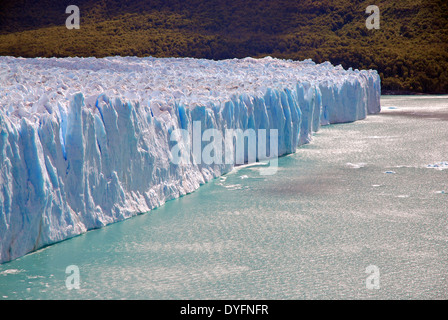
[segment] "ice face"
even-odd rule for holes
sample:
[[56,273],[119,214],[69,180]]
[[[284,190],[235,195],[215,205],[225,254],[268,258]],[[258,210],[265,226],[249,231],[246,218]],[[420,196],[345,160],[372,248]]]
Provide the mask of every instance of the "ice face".
[[181,167],[173,162],[171,151],[176,142],[181,149],[188,147],[172,139],[172,132],[181,128],[192,135],[195,122],[200,124],[200,135],[209,128],[224,133],[226,129],[278,130],[278,155],[296,152],[297,147],[310,141],[313,133],[323,124],[354,121],[380,111],[380,80],[376,71],[344,70],[341,66],[334,67],[330,63],[316,64],[311,61],[295,62],[270,58],[215,61],[181,58],[162,59],[125,57],[95,58],[31,59],[0,57],[0,187],[0,262],[9,261],[44,246],[152,209],[169,200],[194,191],[202,184],[233,169],[234,163],[190,163]]

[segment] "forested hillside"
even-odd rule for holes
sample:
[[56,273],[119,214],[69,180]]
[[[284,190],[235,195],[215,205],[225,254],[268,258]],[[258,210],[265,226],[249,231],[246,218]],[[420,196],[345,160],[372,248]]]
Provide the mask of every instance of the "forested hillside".
[[[0,5],[0,54],[27,57],[43,57],[131,55],[165,57],[191,57],[215,59],[269,56],[301,60],[310,58],[317,62],[329,61],[335,64],[361,69],[373,68],[381,74],[383,91],[442,93],[448,93],[448,2],[443,0],[397,0],[393,1],[333,0],[238,0],[234,1],[212,0],[207,1],[157,0],[153,1],[129,0],[94,1],[90,0],[1,0]],[[65,28],[65,20],[69,15],[65,13],[66,6],[74,4],[80,8],[81,22],[79,30]],[[365,9],[373,3],[380,8],[380,30],[367,30],[365,23],[367,16]]]

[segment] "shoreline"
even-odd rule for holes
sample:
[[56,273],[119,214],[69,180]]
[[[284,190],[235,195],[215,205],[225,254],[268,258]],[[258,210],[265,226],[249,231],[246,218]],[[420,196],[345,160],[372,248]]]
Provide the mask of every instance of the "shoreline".
[[425,93],[408,91],[390,90],[386,90],[382,89],[381,91],[381,95],[421,95],[448,95],[448,93]]

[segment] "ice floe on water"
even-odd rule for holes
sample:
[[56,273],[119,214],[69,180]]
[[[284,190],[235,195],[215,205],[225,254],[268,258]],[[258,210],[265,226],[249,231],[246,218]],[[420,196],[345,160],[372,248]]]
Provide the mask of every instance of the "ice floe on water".
[[346,166],[350,168],[356,169],[363,168],[366,166],[366,163],[359,162],[361,163],[346,163]]
[[446,161],[440,161],[442,162],[433,163],[435,164],[430,164],[426,165],[426,168],[430,168],[438,170],[443,170],[448,169],[448,162]]

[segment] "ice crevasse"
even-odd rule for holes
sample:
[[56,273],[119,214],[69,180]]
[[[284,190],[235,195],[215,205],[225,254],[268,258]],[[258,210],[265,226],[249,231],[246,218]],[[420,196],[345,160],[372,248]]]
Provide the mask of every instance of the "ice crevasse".
[[296,61],[268,58],[258,59],[247,58],[217,61],[185,58],[140,58],[134,57],[29,59],[8,57],[0,58],[0,263],[12,260],[42,247],[153,209],[169,200],[194,191],[202,184],[233,169],[234,164],[196,163],[181,165],[173,164],[171,150],[174,142],[170,139],[172,131],[181,128],[191,133],[194,121],[200,121],[202,131],[212,128],[223,132],[227,129],[278,129],[278,155],[296,152],[297,147],[310,141],[312,134],[323,125],[355,121],[380,111],[380,78],[375,70],[347,70],[329,63],[316,64],[310,60]]

